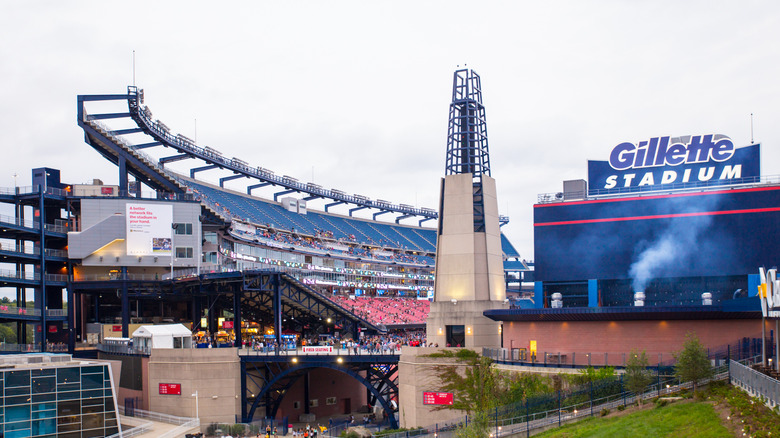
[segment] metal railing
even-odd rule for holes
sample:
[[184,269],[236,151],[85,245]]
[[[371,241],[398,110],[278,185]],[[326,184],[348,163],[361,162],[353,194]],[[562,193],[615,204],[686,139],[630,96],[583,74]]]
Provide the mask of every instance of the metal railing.
[[[675,378],[667,376],[662,379],[660,378],[642,394],[636,394],[623,390],[622,379],[620,383],[620,390],[601,397],[594,397],[598,389],[593,384],[578,391],[567,392],[560,391],[553,394],[534,397],[515,404],[496,408],[490,412],[485,412],[487,427],[492,437],[515,435],[553,426],[558,426],[578,419],[597,415],[604,409],[610,410],[635,403],[639,400],[647,400],[678,392],[692,387],[691,381],[679,384]],[[463,416],[442,423],[438,423],[418,429],[391,434],[383,434],[381,438],[400,438],[425,437],[450,438],[454,436],[457,429],[468,425],[472,418]],[[725,380],[728,376],[727,366],[714,368],[714,377],[702,380],[700,384],[718,380]],[[570,397],[571,403],[567,402],[566,397]],[[551,406],[553,409],[544,409]]]
[[610,189],[588,189],[587,193],[580,191],[576,192],[538,193],[537,204],[560,203],[570,200],[577,200],[603,198],[613,196],[622,196],[629,194],[656,195],[673,191],[677,192],[684,191],[709,191],[717,189],[730,189],[745,188],[766,185],[780,184],[780,175],[769,175],[721,180],[699,181],[684,183],[658,184],[650,186],[621,187]]
[[729,369],[730,383],[741,388],[753,397],[759,397],[765,401],[766,406],[773,408],[780,403],[780,381],[765,374],[753,369],[748,366],[732,360],[729,363]]
[[149,347],[134,346],[124,345],[115,345],[98,343],[96,347],[98,351],[106,353],[119,354],[144,355],[149,356],[151,353],[151,348]]

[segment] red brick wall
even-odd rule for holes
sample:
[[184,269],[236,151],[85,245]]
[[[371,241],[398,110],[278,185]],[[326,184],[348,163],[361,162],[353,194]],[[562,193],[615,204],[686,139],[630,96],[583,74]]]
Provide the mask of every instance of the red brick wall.
[[[716,348],[734,343],[745,337],[761,337],[761,320],[750,320],[623,321],[522,322],[504,322],[503,331],[503,348],[529,348],[530,340],[537,340],[537,361],[544,361],[544,353],[566,355],[566,360],[571,361],[572,353],[576,353],[576,363],[587,363],[586,353],[592,354],[592,364],[601,366],[604,362],[604,354],[608,352],[608,361],[613,365],[622,364],[622,355],[634,349],[646,351],[651,363],[657,362],[660,353],[664,362],[672,359],[671,353],[680,350],[686,333],[695,332],[705,347]],[[767,322],[767,337],[775,325]]]

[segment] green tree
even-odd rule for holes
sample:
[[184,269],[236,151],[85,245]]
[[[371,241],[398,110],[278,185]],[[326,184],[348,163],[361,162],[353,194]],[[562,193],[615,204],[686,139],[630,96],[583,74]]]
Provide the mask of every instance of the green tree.
[[642,402],[641,394],[645,392],[647,388],[652,381],[652,375],[647,369],[649,362],[645,351],[638,352],[637,350],[632,350],[626,364],[625,372],[624,376],[627,389],[638,396],[639,405],[641,406]]
[[450,365],[442,365],[435,367],[437,375],[443,384],[442,391],[453,393],[454,398],[453,405],[440,408],[460,410],[464,411],[468,414],[484,411],[496,406],[499,401],[506,399],[506,391],[499,371],[492,367],[492,359],[483,356],[473,358],[459,358],[458,361],[466,364],[465,371],[461,374],[458,370],[458,366]]
[[683,382],[691,381],[693,385],[693,391],[696,392],[698,381],[713,376],[713,370],[705,348],[694,332],[690,332],[686,335],[682,350],[673,354],[677,362],[675,366],[675,375]]

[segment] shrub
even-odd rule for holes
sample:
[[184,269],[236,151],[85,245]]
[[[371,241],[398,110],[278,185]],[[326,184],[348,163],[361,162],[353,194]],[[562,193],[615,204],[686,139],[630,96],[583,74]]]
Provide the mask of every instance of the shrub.
[[625,410],[625,406],[624,405],[620,405],[617,407],[618,411],[623,411]]
[[659,408],[666,406],[668,404],[668,400],[662,399],[658,399],[656,402],[656,407]]
[[606,408],[602,408],[600,412],[600,416],[604,417],[610,413],[610,410]]

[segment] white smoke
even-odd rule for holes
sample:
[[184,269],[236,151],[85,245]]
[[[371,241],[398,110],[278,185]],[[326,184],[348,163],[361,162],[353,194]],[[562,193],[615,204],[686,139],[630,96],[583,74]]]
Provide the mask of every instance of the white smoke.
[[636,260],[629,269],[629,276],[633,279],[632,286],[634,291],[645,291],[647,285],[650,280],[660,276],[666,271],[686,263],[690,263],[690,258],[697,250],[697,241],[702,232],[709,227],[711,220],[709,216],[701,216],[677,226],[671,226],[655,241],[640,253]]

